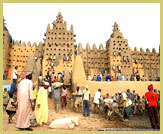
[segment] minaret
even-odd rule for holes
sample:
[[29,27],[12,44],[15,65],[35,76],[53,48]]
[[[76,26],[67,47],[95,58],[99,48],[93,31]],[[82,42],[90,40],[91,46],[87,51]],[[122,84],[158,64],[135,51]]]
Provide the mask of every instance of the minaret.
[[[126,77],[127,75],[131,76],[132,72],[132,66],[130,58],[131,59],[130,49],[129,51],[128,43],[127,39],[124,38],[122,32],[120,32],[119,27],[117,23],[118,22],[114,22],[113,28],[113,32],[110,37],[106,43],[107,54],[109,55],[109,58],[107,59],[109,63],[110,69],[106,70],[110,73],[111,76],[115,76],[116,73],[120,73],[124,75]],[[111,67],[116,66],[116,69],[115,69]],[[123,49],[123,53],[122,51]],[[127,59],[129,60],[126,60]],[[122,62],[119,62],[120,61]]]
[[[74,39],[73,26],[71,26],[70,30],[67,30],[66,21],[64,21],[61,12],[59,12],[52,24],[54,24],[53,25],[52,29],[48,23],[46,34],[46,37],[44,50],[43,67],[42,71],[43,77],[47,74],[48,71],[53,71],[55,70],[56,72],[60,70],[63,70],[67,68],[68,70],[72,70],[74,60],[75,50],[76,50],[74,46]],[[61,65],[58,64],[62,61],[64,61],[65,62]],[[52,59],[53,56],[53,60],[48,61],[47,59]],[[51,66],[52,63],[56,64],[53,66]],[[54,60],[54,56],[55,58],[57,60]]]
[[56,20],[57,23],[63,23],[63,17],[61,13],[62,12],[59,12]]
[[46,33],[47,32],[51,31],[50,30],[50,24],[48,24],[47,29]]
[[119,27],[116,21],[115,23],[114,21],[113,32],[111,35],[111,38],[123,38],[123,35],[121,31],[120,33]]
[[119,27],[117,23],[118,22],[115,22],[113,28],[114,26],[113,32],[119,32]]
[[71,25],[70,29],[73,31],[73,25]]

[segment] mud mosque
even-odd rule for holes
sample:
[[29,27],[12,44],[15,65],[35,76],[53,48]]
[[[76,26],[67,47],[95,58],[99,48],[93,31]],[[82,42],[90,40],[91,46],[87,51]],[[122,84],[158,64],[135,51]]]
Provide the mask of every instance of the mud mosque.
[[81,43],[75,45],[76,40],[75,39],[76,35],[74,33],[73,24],[68,31],[66,21],[64,21],[61,12],[59,12],[57,18],[53,23],[53,27],[51,28],[49,23],[45,34],[45,38],[44,42],[40,42],[39,44],[34,43],[17,41],[13,40],[4,22],[3,31],[3,67],[4,71],[8,71],[9,79],[12,79],[12,74],[13,70],[16,65],[18,66],[18,75],[22,72],[26,65],[28,58],[30,55],[34,56],[36,61],[41,63],[42,68],[39,74],[45,77],[48,71],[54,71],[56,72],[66,70],[72,71],[75,58],[78,54],[82,57],[84,69],[86,74],[97,75],[100,73],[98,72],[110,74],[111,76],[115,76],[116,73],[122,73],[125,77],[128,75],[130,76],[138,72],[142,78],[143,74],[147,79],[152,78],[154,79],[156,76],[160,76],[160,49],[158,53],[157,53],[154,47],[151,53],[148,47],[145,51],[141,48],[139,51],[136,47],[133,51],[128,44],[128,40],[124,38],[122,33],[119,29],[118,25],[115,21],[113,28],[113,32],[107,40],[104,48],[102,43],[98,49],[94,43],[92,49],[88,43],[84,49]]

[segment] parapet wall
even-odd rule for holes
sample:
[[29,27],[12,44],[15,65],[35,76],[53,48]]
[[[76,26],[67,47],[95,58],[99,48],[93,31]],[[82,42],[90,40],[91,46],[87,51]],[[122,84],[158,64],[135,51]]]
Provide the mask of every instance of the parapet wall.
[[147,85],[153,84],[154,89],[160,90],[160,82],[148,81],[144,82],[140,81],[120,81],[108,82],[104,82],[90,81],[86,81],[87,84],[89,89],[91,92],[91,97],[93,97],[95,93],[98,89],[99,88],[103,89],[102,90],[101,94],[104,95],[106,95],[106,93],[109,93],[110,96],[118,92],[119,91],[126,91],[126,89],[130,89],[131,93],[134,89],[140,96],[142,96],[148,91],[147,87],[149,86]]

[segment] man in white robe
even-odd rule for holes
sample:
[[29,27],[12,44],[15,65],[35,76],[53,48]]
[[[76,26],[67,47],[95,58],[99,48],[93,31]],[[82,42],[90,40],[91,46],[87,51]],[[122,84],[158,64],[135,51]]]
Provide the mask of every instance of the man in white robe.
[[30,127],[30,113],[31,107],[33,96],[33,87],[32,78],[32,74],[31,72],[27,72],[26,77],[25,79],[21,80],[18,86],[17,98],[18,106],[18,110],[17,123],[16,127],[21,130],[27,130],[32,131],[32,129]]

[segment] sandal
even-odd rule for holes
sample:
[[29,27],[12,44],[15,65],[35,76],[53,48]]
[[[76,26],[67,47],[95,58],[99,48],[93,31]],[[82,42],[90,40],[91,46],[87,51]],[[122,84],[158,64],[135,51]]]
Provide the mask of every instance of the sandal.
[[26,128],[23,130],[32,131],[33,131],[33,129],[29,127],[30,128]]

